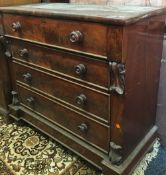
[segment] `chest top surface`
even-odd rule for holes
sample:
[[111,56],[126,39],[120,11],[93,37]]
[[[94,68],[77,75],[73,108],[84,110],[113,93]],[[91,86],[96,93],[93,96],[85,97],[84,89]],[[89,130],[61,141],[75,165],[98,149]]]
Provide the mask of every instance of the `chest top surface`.
[[24,5],[8,7],[1,7],[0,10],[1,13],[5,13],[29,15],[48,17],[58,18],[61,19],[66,18],[64,19],[78,20],[85,21],[98,22],[116,24],[121,25],[134,23],[135,22],[152,16],[159,15],[165,12],[166,12],[166,8],[158,7],[150,7],[136,6],[132,6],[100,5],[88,5],[59,3],[39,3],[41,4],[36,4]]

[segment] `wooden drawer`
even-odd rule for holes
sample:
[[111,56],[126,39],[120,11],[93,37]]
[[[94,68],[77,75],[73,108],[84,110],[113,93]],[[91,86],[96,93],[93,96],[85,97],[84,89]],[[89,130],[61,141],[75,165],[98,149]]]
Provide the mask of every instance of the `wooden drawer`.
[[45,97],[32,91],[27,90],[27,89],[20,86],[18,86],[18,89],[20,102],[45,118],[49,120],[72,133],[80,138],[84,139],[85,141],[96,145],[107,152],[109,149],[109,127],[105,125],[99,123],[94,120],[92,120],[79,114],[74,111],[67,108],[57,103],[52,101]]
[[94,89],[83,86],[80,84],[75,83],[63,78],[52,75],[45,72],[42,72],[33,68],[31,68],[25,65],[15,64],[16,78],[19,81],[25,83],[29,86],[38,90],[40,90],[47,94],[48,94],[56,98],[61,101],[73,106],[73,107],[77,108],[82,111],[90,113],[90,115],[96,115],[93,117],[96,117],[107,122],[109,121],[110,109],[110,104],[109,99],[110,101],[110,95],[103,92],[98,91]]
[[11,48],[13,57],[14,57],[31,65],[34,65],[40,68],[41,67],[48,70],[54,71],[54,72],[64,76],[64,75],[70,77],[68,78],[73,78],[89,84],[89,83],[93,83],[93,85],[103,86],[103,87],[107,88],[110,86],[110,82],[109,77],[110,77],[110,73],[107,61],[101,61],[89,58],[89,57],[80,56],[73,54],[41,46],[32,44],[28,42],[24,42],[17,40],[12,40]]
[[5,14],[3,20],[5,28],[6,34],[11,36],[18,37],[20,38],[47,44],[55,46],[60,48],[72,50],[79,51],[86,53],[94,54],[95,55],[106,56],[107,48],[107,27],[103,25],[94,23],[77,22],[73,21],[62,20],[58,20],[46,18],[42,18],[27,16],[11,15]]

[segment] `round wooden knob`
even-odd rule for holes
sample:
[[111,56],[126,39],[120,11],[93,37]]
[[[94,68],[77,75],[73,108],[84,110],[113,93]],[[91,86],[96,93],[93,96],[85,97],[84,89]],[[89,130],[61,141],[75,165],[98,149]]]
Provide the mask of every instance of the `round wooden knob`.
[[6,37],[4,36],[0,36],[0,42],[3,46],[7,46],[5,45],[10,44],[10,40],[6,39]]
[[83,34],[79,31],[74,31],[70,33],[70,41],[73,43],[81,42],[83,39]]
[[27,58],[29,54],[28,50],[25,48],[23,50],[22,48],[19,52],[20,57],[25,58]]
[[85,105],[87,101],[87,97],[83,94],[79,95],[76,99],[76,103],[79,105]]
[[17,96],[19,94],[15,91],[11,91],[12,96]]
[[86,73],[87,69],[85,65],[84,64],[80,64],[74,67],[75,71],[76,74],[79,75],[84,75]]
[[11,52],[8,50],[7,50],[4,55],[8,58],[11,58],[12,56]]
[[28,105],[34,105],[35,100],[34,99],[33,97],[29,97],[31,98],[27,98],[26,101]]
[[78,128],[81,132],[86,132],[88,130],[88,126],[84,123],[83,123],[79,125]]
[[19,21],[15,22],[13,22],[12,25],[12,30],[15,32],[17,32],[21,30],[21,25]]
[[32,79],[32,75],[30,73],[27,73],[23,74],[23,76],[24,82],[29,83],[30,83]]

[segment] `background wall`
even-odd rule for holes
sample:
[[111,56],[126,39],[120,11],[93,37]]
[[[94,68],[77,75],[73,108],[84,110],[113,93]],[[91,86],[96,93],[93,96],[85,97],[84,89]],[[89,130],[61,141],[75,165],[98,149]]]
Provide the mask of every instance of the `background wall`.
[[70,0],[71,3],[77,3],[86,4],[84,3],[93,4],[114,4],[129,5],[149,5],[158,6],[162,6],[166,5],[166,0]]

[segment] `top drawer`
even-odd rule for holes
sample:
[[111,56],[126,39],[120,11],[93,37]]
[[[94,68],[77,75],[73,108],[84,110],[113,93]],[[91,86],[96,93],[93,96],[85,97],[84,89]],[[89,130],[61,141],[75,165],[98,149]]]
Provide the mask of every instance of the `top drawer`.
[[13,15],[5,14],[3,20],[4,18],[4,22],[5,30],[6,34],[12,36],[33,41],[47,44],[55,46],[59,48],[77,51],[90,54],[90,55],[105,56],[107,55],[107,27],[103,25],[94,23],[77,22],[73,21],[59,20],[44,18],[35,17],[27,16]]

